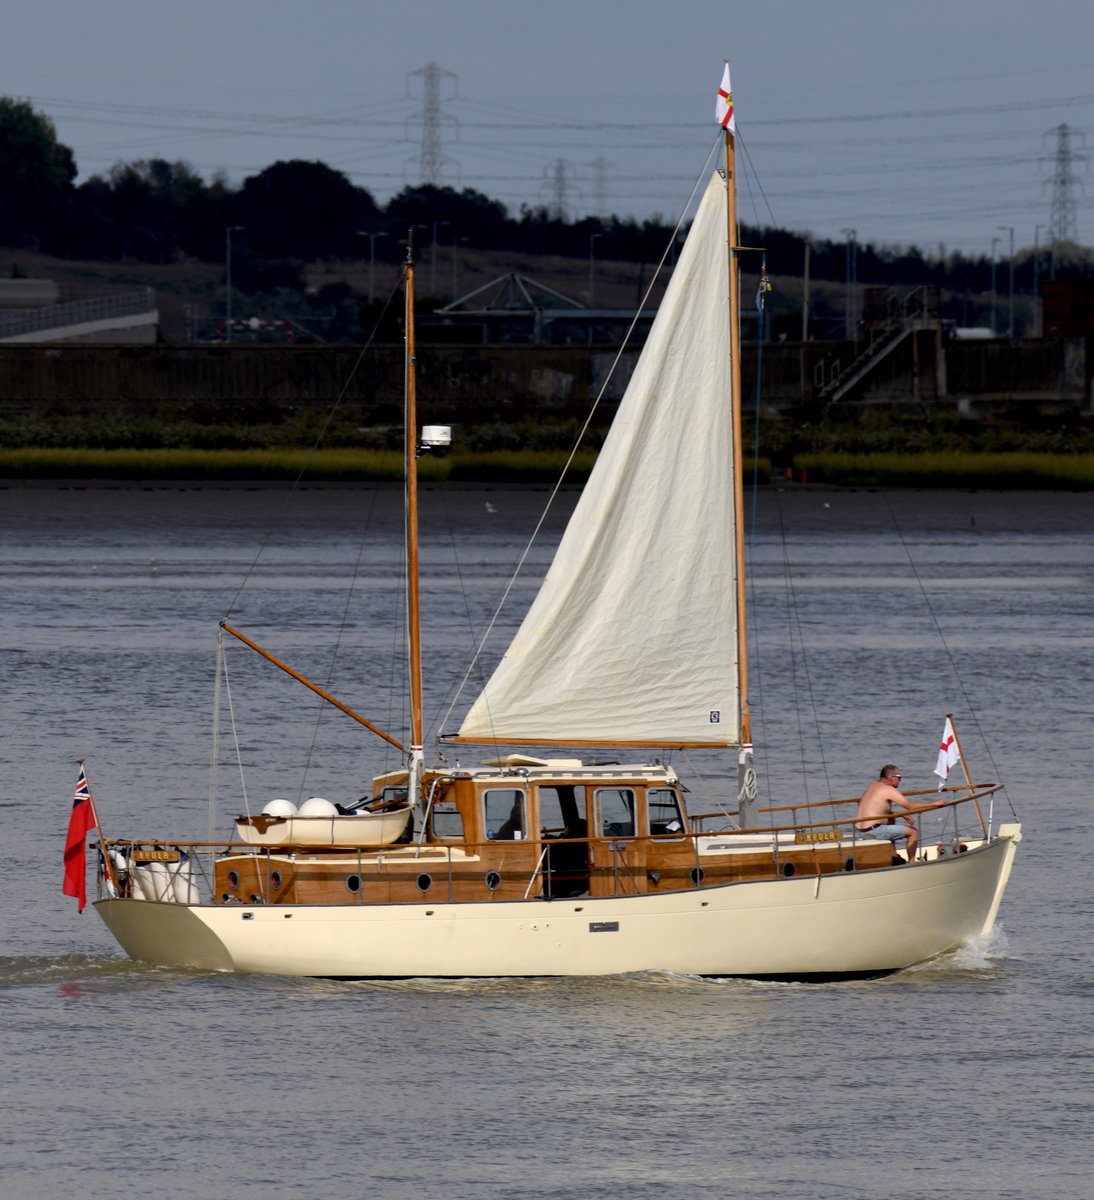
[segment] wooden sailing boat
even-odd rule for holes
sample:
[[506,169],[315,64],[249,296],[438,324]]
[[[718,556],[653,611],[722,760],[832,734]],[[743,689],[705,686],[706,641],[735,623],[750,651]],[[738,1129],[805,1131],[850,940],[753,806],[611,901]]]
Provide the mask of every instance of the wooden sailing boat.
[[[757,808],[748,786],[751,774],[744,594],[733,126],[726,121],[725,169],[712,174],[626,396],[537,598],[498,668],[450,741],[491,745],[493,755],[479,766],[427,765],[424,752],[417,590],[417,527],[412,263],[407,264],[407,514],[411,727],[405,754],[405,768],[378,778],[362,809],[331,815],[269,813],[239,826],[246,843],[223,846],[124,840],[109,844],[118,877],[95,907],[131,957],[168,965],[334,977],[595,975],[650,970],[759,977],[813,978],[882,973],[930,958],[992,929],[1021,833],[1017,823],[993,829],[978,805],[998,784],[948,789],[945,802],[980,822],[946,853],[931,847],[912,865],[893,866],[891,843],[872,840],[854,824],[853,801],[803,811],[788,805]],[[737,755],[742,784],[734,821],[690,811],[676,770],[641,754],[676,747],[719,747]],[[568,754],[606,745],[634,752],[634,762],[603,766]]]

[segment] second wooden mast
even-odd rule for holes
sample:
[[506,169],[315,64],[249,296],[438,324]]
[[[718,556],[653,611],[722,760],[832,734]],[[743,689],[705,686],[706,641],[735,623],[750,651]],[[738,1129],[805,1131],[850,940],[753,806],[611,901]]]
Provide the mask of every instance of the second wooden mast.
[[405,410],[404,414],[405,468],[405,522],[408,650],[410,704],[410,757],[409,798],[412,804],[419,803],[421,772],[424,760],[420,616],[417,465],[418,443],[416,404],[416,365],[414,311],[414,269],[411,230],[408,234],[405,270]]

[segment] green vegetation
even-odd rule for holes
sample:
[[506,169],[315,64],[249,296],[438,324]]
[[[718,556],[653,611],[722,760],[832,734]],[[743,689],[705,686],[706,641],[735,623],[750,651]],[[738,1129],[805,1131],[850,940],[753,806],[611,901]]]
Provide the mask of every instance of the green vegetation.
[[[0,477],[7,479],[251,481],[399,482],[402,478],[402,455],[396,451],[363,449],[310,450],[282,447],[266,449],[112,449],[30,448],[0,449]],[[1094,488],[1094,453],[977,452],[940,450],[917,452],[864,452],[824,451],[796,454],[791,462],[795,478],[842,487],[903,487],[1084,490]],[[421,456],[418,465],[422,482],[517,483],[551,483],[559,478],[567,458],[567,452],[546,450],[497,450]],[[594,451],[578,452],[566,476],[568,482],[584,482],[596,458]],[[770,460],[763,458],[757,466],[758,482],[769,483],[773,475]],[[745,473],[751,481],[753,466],[748,460]]]
[[[11,479],[293,480],[395,482],[402,478],[402,434],[394,404],[350,405],[327,414],[317,405],[269,401],[225,402],[10,405],[0,416],[0,477]],[[809,482],[841,486],[1086,489],[1094,487],[1094,425],[1076,408],[1040,413],[1016,407],[973,416],[909,406],[829,411],[802,409],[764,417],[759,430],[759,482],[805,471]],[[584,399],[549,406],[492,403],[494,409],[463,402],[452,450],[420,457],[419,468],[423,481],[551,483],[558,479],[579,430]],[[590,471],[611,414],[606,410],[566,476],[569,482],[582,482]],[[746,482],[751,483],[754,451],[751,422],[746,414],[744,452]]]
[[[275,449],[112,449],[23,448],[0,450],[0,476],[10,479],[155,480],[229,480],[266,481],[293,480],[355,482],[394,482],[403,479],[402,455],[396,451],[340,449],[333,450]],[[552,482],[559,477],[568,455],[561,451],[499,451],[468,454],[424,455],[417,464],[422,482],[462,481],[477,482]],[[577,483],[586,479],[595,459],[595,452],[578,453],[566,479]]]
[[[399,482],[402,478],[402,452],[395,449],[343,446],[321,449],[275,444],[260,446],[23,446],[0,447],[0,479],[282,481]],[[1071,451],[918,447],[906,450],[852,445],[851,449],[826,448],[819,436],[804,440],[821,444],[788,454],[785,445],[777,452],[774,471],[771,457],[762,455],[755,471],[759,482],[766,483],[789,468],[795,478],[842,487],[906,487],[1087,490],[1094,487],[1094,448]],[[494,447],[422,455],[417,465],[423,482],[518,483],[552,483],[560,477],[568,457],[567,450],[537,447],[514,450]],[[596,460],[595,448],[578,452],[566,475],[567,482],[584,482]],[[745,446],[746,482],[751,482],[753,467],[751,446]]]
[[801,454],[794,457],[794,468],[806,472],[808,480],[848,487],[908,487],[1084,490],[1094,488],[1094,453],[1065,454],[1025,452],[976,453],[964,451],[929,451],[920,453],[867,453],[825,452]]

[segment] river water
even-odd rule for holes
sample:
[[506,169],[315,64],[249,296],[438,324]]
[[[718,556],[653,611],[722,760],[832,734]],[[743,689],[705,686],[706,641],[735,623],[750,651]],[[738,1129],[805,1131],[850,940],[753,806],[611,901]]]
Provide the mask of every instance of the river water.
[[[4,1134],[0,1142],[0,1188],[5,1197],[93,1194],[211,1197],[694,1197],[1089,1197],[1094,1166],[1094,978],[1090,945],[1093,870],[1079,838],[1087,833],[1094,680],[1094,495],[765,490],[750,521],[754,731],[761,786],[773,802],[856,794],[888,759],[903,767],[905,788],[928,787],[945,712],[952,711],[976,777],[1007,782],[994,819],[1019,811],[1026,836],[992,941],[876,982],[785,986],[658,975],[581,981],[343,983],[226,976],[147,968],[125,960],[94,913],[61,896],[61,848],[81,756],[108,836],[225,837],[231,816],[274,795],[355,798],[390,761],[380,743],[239,645],[227,652],[234,727],[221,728],[216,813],[209,810],[216,625],[222,615],[375,722],[400,733],[399,492],[364,488],[131,487],[18,486],[0,490],[4,862],[0,962]],[[427,709],[444,713],[481,630],[546,497],[540,490],[448,488],[423,495]],[[564,493],[498,630],[512,629],[575,497]],[[695,757],[678,767],[718,793],[725,770]],[[443,726],[451,729],[473,694],[467,690]]]

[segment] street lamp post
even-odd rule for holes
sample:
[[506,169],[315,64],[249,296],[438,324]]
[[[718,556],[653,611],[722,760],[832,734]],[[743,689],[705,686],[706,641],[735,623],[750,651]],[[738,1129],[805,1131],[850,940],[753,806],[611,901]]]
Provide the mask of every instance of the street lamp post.
[[226,309],[225,338],[226,342],[231,342],[232,308],[231,256],[232,232],[242,231],[244,227],[240,224],[226,227],[226,250],[225,254],[226,264]]
[[1008,337],[1013,338],[1014,334],[1014,227],[999,225],[997,229],[1008,231],[1009,235],[1008,320]]
[[432,222],[431,278],[431,295],[436,297],[436,268],[437,250],[438,246],[437,241],[437,231],[439,226],[449,226],[450,222],[446,220],[441,220]]
[[358,236],[367,237],[369,240],[369,286],[368,297],[370,305],[374,299],[374,265],[375,261],[374,246],[376,239],[387,236],[385,232],[376,232],[358,231]]
[[852,283],[855,277],[854,253],[857,234],[857,230],[853,228],[843,228],[839,231],[846,236],[845,280],[846,294],[845,301],[846,319],[846,333],[849,339],[854,336],[854,327],[852,321]]
[[452,279],[451,288],[453,301],[456,300],[458,293],[458,275],[457,256],[459,243],[466,243],[471,240],[465,236],[452,239]]
[[990,325],[993,335],[996,331],[996,248],[1001,239],[997,237],[993,237],[991,241],[991,272]]
[[589,236],[589,272],[588,305],[590,309],[594,306],[595,290],[595,256],[594,249],[596,240],[603,236],[602,234],[594,233]]

